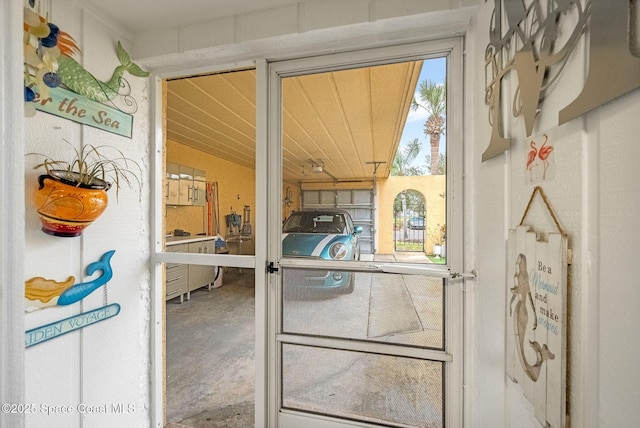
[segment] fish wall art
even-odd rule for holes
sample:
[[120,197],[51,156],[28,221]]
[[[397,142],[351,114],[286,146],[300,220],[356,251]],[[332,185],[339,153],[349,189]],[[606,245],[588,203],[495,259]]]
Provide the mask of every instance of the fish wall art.
[[[102,286],[106,286],[107,282],[112,279],[113,273],[110,263],[115,251],[111,250],[103,254],[100,259],[89,264],[86,268],[86,275],[92,276],[99,271],[100,275],[91,280],[75,284],[75,278],[71,275],[65,280],[59,281],[37,277],[31,278],[25,282],[25,308],[28,313],[40,309],[59,306],[67,306],[79,302]],[[27,348],[75,331],[118,315],[120,311],[120,305],[116,303],[107,304],[106,291],[104,306],[80,313],[26,330],[25,335],[25,347]]]
[[114,250],[110,250],[102,255],[100,259],[89,264],[86,269],[86,275],[91,276],[98,271],[101,274],[96,278],[88,281],[75,284],[75,277],[69,276],[66,280],[58,281],[41,277],[33,277],[25,282],[25,307],[28,312],[39,309],[55,306],[65,306],[78,302],[102,286],[106,285],[113,275],[110,261],[115,252]]
[[[58,26],[34,11],[25,7],[24,12],[24,97],[27,107],[26,112],[27,116],[35,115],[35,107],[30,103],[47,99],[51,89],[61,87],[100,103],[107,103],[127,113],[134,113],[138,106],[130,96],[130,88],[124,77],[125,72],[136,77],[147,77],[149,73],[133,62],[130,56],[118,40],[116,47],[116,53],[120,64],[116,67],[108,81],[101,81],[83,67],[75,58],[81,51],[75,39],[69,34],[61,30]],[[127,98],[122,102],[116,103],[115,99],[120,96]]]

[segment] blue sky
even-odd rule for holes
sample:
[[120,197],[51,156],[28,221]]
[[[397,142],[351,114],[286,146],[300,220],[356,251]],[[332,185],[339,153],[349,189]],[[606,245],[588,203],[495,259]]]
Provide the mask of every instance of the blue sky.
[[[422,166],[426,165],[425,155],[430,154],[430,147],[429,140],[424,133],[424,124],[427,119],[427,114],[425,110],[420,108],[416,111],[410,111],[403,132],[400,142],[400,147],[403,148],[411,141],[417,137],[422,144],[422,149],[416,160],[415,164]],[[423,81],[429,79],[435,82],[444,82],[446,75],[446,58],[438,58],[424,61],[418,82],[418,86]],[[440,152],[444,154],[446,145],[446,135],[442,135],[440,142]],[[416,100],[420,101],[418,93],[415,93]]]

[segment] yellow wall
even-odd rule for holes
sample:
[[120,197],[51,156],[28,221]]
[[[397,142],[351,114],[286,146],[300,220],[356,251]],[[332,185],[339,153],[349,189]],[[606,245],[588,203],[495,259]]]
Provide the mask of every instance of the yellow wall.
[[[253,226],[257,214],[255,210],[255,170],[246,168],[173,141],[167,141],[166,148],[166,161],[199,169],[206,171],[206,181],[211,182],[218,182],[218,193],[221,235],[226,235],[225,215],[230,214],[232,208],[238,214],[243,215],[244,205],[250,205],[251,209],[250,220]],[[167,233],[177,229],[182,229],[188,231],[193,235],[206,232],[206,212],[204,207],[172,206],[166,208],[165,227]],[[282,190],[283,194],[283,204],[282,209],[283,221],[292,212],[300,209],[301,204],[299,183],[284,182]],[[286,206],[284,202],[287,187],[291,193],[290,205]]]
[[[168,140],[166,144],[166,161],[175,163],[206,171],[206,182],[218,182],[218,195],[221,235],[225,236],[226,232],[225,217],[233,211],[243,216],[244,205],[249,205],[251,209],[250,218],[251,223],[255,226],[255,170],[244,167],[238,165],[184,145]],[[177,206],[175,207],[167,207],[165,222],[167,233],[177,228],[188,231],[193,235],[206,232],[206,224],[205,220],[206,207]]]
[[[207,182],[218,182],[218,194],[221,234],[226,235],[225,216],[232,210],[243,216],[244,204],[251,207],[251,222],[254,226],[257,214],[255,210],[255,170],[238,165],[172,141],[166,141],[166,161],[205,170]],[[429,238],[429,233],[435,226],[446,222],[445,198],[446,176],[395,176],[384,179],[378,179],[377,199],[378,203],[378,246],[378,254],[392,254],[394,250],[393,235],[393,201],[402,190],[412,189],[424,194],[427,209],[425,250],[427,254],[433,253],[433,243]],[[167,234],[175,229],[182,229],[188,231],[193,235],[206,232],[206,212],[204,207],[175,206],[166,208],[165,222]],[[283,200],[286,195],[286,188],[291,189],[292,201],[288,207],[283,203],[283,220],[292,212],[301,208],[300,185],[293,183],[283,183]],[[303,188],[337,188],[332,182],[321,184],[306,184]],[[348,187],[355,188],[354,183],[349,183]]]
[[445,196],[446,186],[446,176],[442,175],[432,176],[394,176],[383,179],[379,179],[377,188],[378,206],[377,212],[378,218],[378,240],[377,253],[382,254],[394,254],[393,229],[393,203],[396,197],[401,191],[411,189],[418,191],[425,197],[426,205],[426,220],[425,251],[428,255],[433,253],[433,243],[429,236],[429,232],[439,224],[446,224],[446,200]]

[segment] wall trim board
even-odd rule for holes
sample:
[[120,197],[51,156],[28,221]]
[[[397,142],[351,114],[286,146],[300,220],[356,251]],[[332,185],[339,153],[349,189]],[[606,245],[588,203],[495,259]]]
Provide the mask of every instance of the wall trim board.
[[[3,61],[0,67],[0,127],[0,162],[3,172],[0,176],[0,206],[4,207],[0,212],[0,225],[3,231],[3,238],[0,242],[0,349],[0,401],[4,403],[24,403],[24,311],[23,307],[24,291],[24,225],[24,131],[22,126],[23,106],[23,65],[17,61]],[[0,16],[0,53],[3,58],[21,58],[22,18],[23,13],[21,2],[10,1],[3,6],[3,12]],[[0,415],[0,426],[25,427],[24,413],[9,413],[2,411]]]

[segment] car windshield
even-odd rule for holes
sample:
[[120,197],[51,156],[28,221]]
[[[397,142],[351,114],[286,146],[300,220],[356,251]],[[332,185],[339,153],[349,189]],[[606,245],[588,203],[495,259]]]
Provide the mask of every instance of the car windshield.
[[346,224],[343,215],[338,213],[306,212],[299,212],[291,215],[286,221],[283,227],[283,233],[331,233],[340,234],[345,233]]

